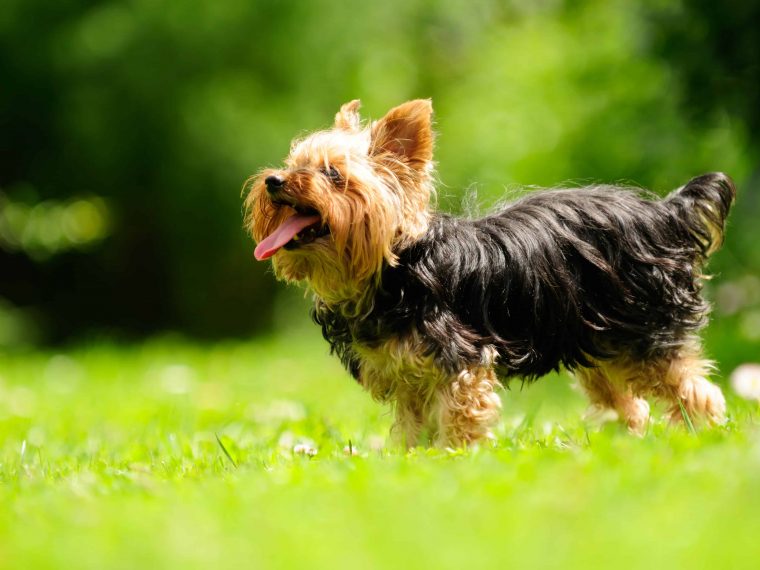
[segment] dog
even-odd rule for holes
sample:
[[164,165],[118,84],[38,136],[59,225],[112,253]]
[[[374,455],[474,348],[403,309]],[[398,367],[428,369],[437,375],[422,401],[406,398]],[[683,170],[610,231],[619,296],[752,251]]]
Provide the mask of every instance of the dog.
[[707,379],[715,365],[704,357],[698,333],[707,321],[710,306],[701,295],[704,262],[722,245],[726,220],[737,193],[732,180],[721,172],[698,176],[661,200],[641,190],[605,186],[535,191],[478,219],[459,218],[432,210],[434,193],[432,102],[414,99],[394,108],[380,119],[366,124],[359,116],[359,100],[342,105],[332,127],[295,140],[282,168],[265,169],[246,182],[245,224],[257,244],[254,257],[259,260],[271,259],[277,279],[305,284],[314,296],[313,319],[347,370],[374,399],[391,404],[396,414],[392,432],[405,445],[467,446],[490,437],[500,414],[499,386],[515,376],[530,381],[562,367],[573,373],[589,399],[591,412],[612,411],[633,433],[644,433],[649,419],[649,396],[665,402],[670,420],[719,424],[725,421],[725,402],[721,389]]

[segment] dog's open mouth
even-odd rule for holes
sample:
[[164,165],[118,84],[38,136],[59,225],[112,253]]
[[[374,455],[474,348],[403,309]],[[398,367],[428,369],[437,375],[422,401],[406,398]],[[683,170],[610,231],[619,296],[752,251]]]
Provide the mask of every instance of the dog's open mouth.
[[295,213],[286,219],[268,236],[259,243],[254,252],[255,258],[260,261],[270,258],[282,248],[291,250],[310,243],[323,236],[329,234],[329,227],[323,223],[322,219],[316,210],[295,207]]

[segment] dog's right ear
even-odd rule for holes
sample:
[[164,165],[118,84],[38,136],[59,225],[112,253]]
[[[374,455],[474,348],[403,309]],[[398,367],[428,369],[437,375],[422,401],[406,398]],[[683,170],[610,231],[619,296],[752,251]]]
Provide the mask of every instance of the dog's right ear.
[[409,101],[392,109],[381,119],[373,123],[371,131],[372,153],[379,156],[386,155],[402,161],[417,169],[423,169],[432,160],[433,148],[432,113],[432,103],[428,98]]
[[350,131],[359,131],[361,124],[361,119],[358,111],[361,105],[360,100],[356,99],[342,105],[335,117],[335,128]]

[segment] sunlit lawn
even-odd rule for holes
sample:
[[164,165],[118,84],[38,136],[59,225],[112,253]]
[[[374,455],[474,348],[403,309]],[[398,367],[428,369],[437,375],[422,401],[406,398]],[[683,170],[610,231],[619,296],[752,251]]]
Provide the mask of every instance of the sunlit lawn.
[[[202,346],[170,338],[126,347],[95,345],[64,351],[0,355],[0,567],[17,568],[468,568],[543,567],[566,568],[757,568],[760,563],[760,439],[756,405],[731,397],[729,426],[694,435],[656,422],[644,439],[632,438],[614,425],[601,428],[582,423],[583,402],[566,377],[551,377],[521,391],[518,382],[504,396],[504,417],[495,445],[466,452],[416,450],[406,454],[384,445],[390,421],[385,409],[371,402],[329,356],[315,329],[263,340]],[[719,326],[712,342],[718,352],[730,350]]]

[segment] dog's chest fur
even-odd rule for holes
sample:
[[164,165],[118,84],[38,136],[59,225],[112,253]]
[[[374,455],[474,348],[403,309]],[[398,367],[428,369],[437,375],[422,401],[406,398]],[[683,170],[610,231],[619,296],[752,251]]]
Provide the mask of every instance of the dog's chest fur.
[[401,393],[421,393],[428,392],[446,381],[449,375],[438,366],[433,355],[426,353],[418,335],[413,332],[400,337],[395,336],[371,346],[366,344],[356,343],[352,346],[353,352],[359,361],[360,374],[358,380],[377,400],[385,401]]

